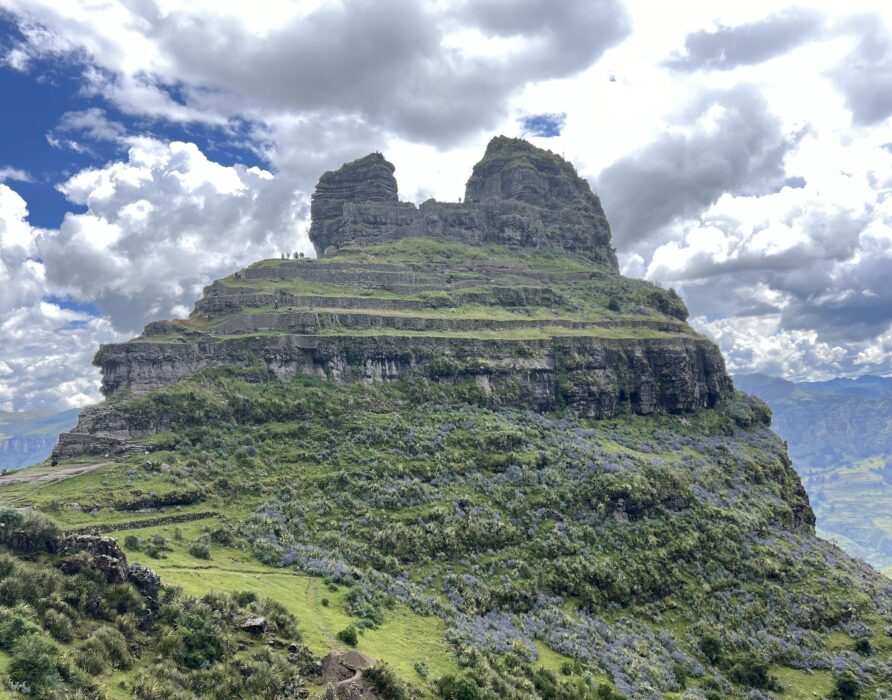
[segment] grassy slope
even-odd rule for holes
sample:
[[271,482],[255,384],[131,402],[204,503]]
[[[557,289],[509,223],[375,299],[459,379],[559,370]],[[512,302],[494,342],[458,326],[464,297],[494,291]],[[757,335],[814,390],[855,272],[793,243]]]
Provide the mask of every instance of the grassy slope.
[[[343,248],[333,257],[316,260],[265,260],[251,267],[266,271],[321,268],[334,264],[394,265],[436,287],[428,291],[391,292],[380,288],[375,281],[365,286],[355,282],[338,284],[318,282],[286,275],[283,279],[255,279],[228,277],[217,282],[217,289],[274,294],[332,297],[332,304],[287,309],[296,312],[366,313],[437,319],[518,320],[557,319],[572,321],[674,321],[666,312],[681,313],[683,306],[677,297],[646,282],[623,278],[581,257],[555,249],[515,250],[493,245],[471,246],[419,238],[413,238],[361,248]],[[491,304],[438,305],[455,291],[485,293],[493,286],[514,287],[548,287],[558,301],[546,306],[503,307]],[[573,335],[615,338],[665,337],[661,332],[639,328],[570,330],[555,327],[544,329],[513,329],[501,331],[429,331],[426,335],[452,337],[530,339],[561,335]],[[206,317],[205,312],[196,312],[186,321],[168,322],[166,332],[139,339],[154,342],[183,342],[192,333],[217,335],[215,326],[239,313],[274,312],[272,305],[248,307]],[[340,309],[336,299],[347,297],[356,300],[375,298],[431,303],[422,311]],[[420,335],[410,332],[383,330],[372,333],[391,335]],[[452,283],[475,281],[478,285],[454,290]],[[327,333],[369,335],[364,331],[346,329]],[[560,275],[589,275],[589,279],[560,279]],[[680,334],[696,336],[690,329],[679,329]]]
[[[171,550],[159,559],[131,550],[130,556],[160,571],[165,580],[195,594],[211,590],[257,590],[272,596],[295,614],[313,651],[319,654],[340,646],[333,635],[349,623],[362,623],[346,602],[347,587],[330,592],[324,579],[261,563],[243,538],[233,546],[211,545],[212,559],[200,560],[187,553],[188,543],[228,524],[236,534],[284,490],[297,489],[310,528],[299,531],[331,552],[332,543],[361,567],[363,558],[345,544],[368,530],[385,536],[401,523],[421,522],[462,501],[474,502],[486,512],[510,492],[496,486],[507,465],[495,458],[504,453],[525,471],[559,458],[563,422],[518,412],[503,413],[480,409],[456,414],[439,389],[406,386],[334,387],[307,378],[289,385],[253,385],[219,372],[157,393],[174,397],[202,389],[213,429],[188,427],[193,406],[174,416],[176,449],[152,454],[153,462],[170,464],[169,470],[146,472],[140,456],[40,489],[9,487],[0,492],[2,500],[31,505],[50,512],[68,528],[157,516],[117,512],[110,506],[144,494],[187,490],[202,484],[207,498],[201,503],[166,510],[169,515],[212,510],[223,518],[115,532],[115,536],[162,534]],[[695,418],[625,419],[603,423],[570,422],[570,430],[594,430],[592,446],[599,461],[617,464],[624,474],[623,498],[631,505],[655,487],[667,499],[691,477],[720,495],[725,507],[750,528],[773,511],[765,487],[780,495],[770,470],[771,448],[743,432],[707,448],[698,435],[724,433],[729,425],[720,412],[707,411]],[[446,642],[446,626],[440,618],[416,613],[400,602],[383,610],[383,624],[363,632],[358,649],[392,664],[403,678],[425,688],[413,665],[422,660],[435,678],[459,668],[455,650]],[[635,624],[661,629],[659,621],[671,609],[678,622],[669,628],[685,653],[699,656],[693,640],[712,586],[681,569],[674,574],[663,568],[661,576],[674,580],[672,596],[648,602],[647,582],[640,602],[626,609],[606,599],[594,606],[603,621],[622,630],[630,614]],[[427,559],[423,540],[405,565],[413,582],[435,592],[451,574],[472,572],[482,564],[498,577],[513,558],[544,565],[543,553],[518,539],[472,555],[469,564]],[[704,537],[687,519],[657,506],[658,520],[639,521],[628,533],[636,538],[661,538],[664,518],[678,539]],[[789,687],[788,697],[809,697],[832,681],[826,673],[810,674],[777,664],[773,671]],[[405,478],[420,478],[422,485],[442,471],[468,476],[439,485],[434,500],[401,502]],[[625,555],[614,564],[634,579],[655,566],[649,556],[690,557],[701,545],[687,554],[644,550],[631,560]],[[752,553],[752,572],[793,565],[788,550],[793,540],[772,552]],[[609,518],[598,527],[608,546],[599,556],[614,557],[627,546],[620,542],[629,526],[615,525]],[[788,592],[805,586],[805,596],[822,563],[802,554],[811,563],[783,585]],[[548,511],[551,494],[525,485],[521,492],[530,509]],[[538,665],[556,671],[569,658],[549,649],[540,638]],[[873,644],[885,650],[881,619],[858,597],[864,620],[878,629]],[[237,425],[228,423],[225,397],[251,409]],[[680,481],[652,481],[657,466],[692,473]],[[826,654],[838,643],[850,648],[854,641],[848,634],[833,633],[823,641]],[[442,409],[410,410],[418,401],[410,391],[434,391],[426,399]],[[141,411],[177,406],[177,400],[141,399]],[[709,464],[726,448],[736,456],[717,471]],[[597,663],[587,667],[592,679],[608,679],[607,669]],[[493,491],[480,492],[480,478],[495,479]],[[370,501],[368,473],[377,474],[374,501]],[[537,525],[545,533],[556,523],[551,515]],[[451,426],[449,438],[436,438],[437,426]],[[358,512],[376,525],[357,529]],[[566,500],[560,482],[554,482],[554,497]],[[733,464],[734,486],[721,485]],[[246,455],[244,445],[256,445],[257,457]],[[759,592],[761,584],[754,578],[748,594]],[[440,464],[432,474],[426,465],[431,459]],[[835,587],[824,595],[848,596]],[[575,618],[577,606],[569,603],[568,612]],[[712,609],[719,626],[723,615]],[[630,594],[617,587],[619,599]],[[433,587],[422,582],[433,575]],[[426,453],[436,443],[435,457]],[[405,438],[414,433],[415,446]]]
[[[99,526],[143,541],[127,552],[188,592],[255,590],[271,594],[297,617],[313,653],[343,648],[334,635],[348,623],[360,628],[359,650],[390,663],[400,676],[428,695],[436,678],[457,672],[497,698],[551,697],[546,669],[564,684],[564,698],[589,697],[603,683],[637,697],[682,697],[682,684],[736,698],[749,692],[734,670],[752,663],[782,681],[788,697],[810,697],[832,686],[831,665],[853,670],[870,689],[889,686],[875,661],[892,653],[890,594],[869,571],[794,527],[806,507],[780,442],[761,424],[762,408],[745,397],[693,416],[628,416],[602,422],[498,408],[473,385],[442,387],[423,381],[340,387],[302,376],[287,384],[245,381],[237,372],[216,368],[143,397],[114,399],[121,414],[172,426],[149,439],[153,469],[143,469],[146,456],[134,456],[58,483],[0,485],[0,501],[50,513],[65,527]],[[565,307],[531,309],[531,317],[671,319],[673,295],[608,273],[579,258],[554,251],[521,252],[416,239],[366,249],[347,249],[318,262],[264,261],[259,267],[349,262],[404,263],[423,272],[484,262],[507,265],[506,286],[524,280],[524,265],[544,273],[587,272],[591,280],[549,284],[566,300]],[[448,292],[401,295],[350,285],[227,278],[222,284],[302,294],[432,299]],[[216,516],[177,524],[121,525],[160,514],[122,512],[121,505],[151,496],[202,492],[201,502],[163,509],[163,517],[209,512]],[[208,333],[216,319],[196,317],[173,327]],[[855,637],[867,636],[876,651],[872,658],[852,653]],[[713,634],[722,648],[718,660],[706,658],[700,645]],[[606,336],[655,337],[649,329],[625,329]],[[207,544],[211,559],[197,559],[189,550],[194,542]],[[517,313],[497,307],[473,308],[496,319]],[[501,337],[540,337],[524,329],[496,334]],[[473,313],[462,307],[431,311],[446,316]],[[426,680],[415,668],[420,661],[430,670]]]

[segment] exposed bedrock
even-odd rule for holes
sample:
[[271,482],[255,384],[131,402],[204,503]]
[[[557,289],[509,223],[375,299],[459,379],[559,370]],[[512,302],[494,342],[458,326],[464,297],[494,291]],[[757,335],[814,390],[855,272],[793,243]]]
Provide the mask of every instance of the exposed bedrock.
[[[259,359],[268,372],[256,378],[288,381],[299,374],[313,374],[339,383],[388,381],[421,375],[444,384],[472,380],[497,403],[548,411],[561,403],[584,417],[606,418],[627,410],[647,415],[656,411],[683,412],[713,406],[732,390],[719,350],[707,340],[698,338],[622,339],[567,337],[525,341],[424,337],[413,338],[380,336],[320,337],[285,335],[228,339],[210,343],[131,343],[104,346],[96,358],[103,368],[103,391],[110,397],[125,391],[138,395],[169,385],[209,366],[255,367]],[[75,430],[62,436],[55,454],[65,458],[82,454],[104,454],[140,450],[135,441],[170,427],[163,417],[143,420],[118,412],[112,403],[85,409]]]
[[352,243],[372,243],[408,237],[424,236],[472,244],[493,243],[523,248],[560,247],[616,269],[616,256],[611,244],[610,229],[599,200],[569,162],[552,153],[521,140],[498,137],[491,141],[482,160],[476,165],[467,184],[465,202],[446,203],[429,200],[418,207],[411,203],[398,201],[394,167],[376,152],[322,175],[312,198],[310,238],[319,254]]
[[[712,406],[732,390],[719,350],[707,340],[694,337],[639,339],[618,339],[591,337],[559,337],[531,340],[420,337],[378,336],[307,336],[285,335],[233,338],[204,343],[129,343],[103,346],[95,361],[103,367],[103,390],[110,398],[122,392],[143,394],[185,378],[209,366],[256,367],[259,360],[266,373],[256,378],[287,381],[299,374],[312,374],[337,382],[394,380],[421,375],[446,384],[471,379],[496,402],[547,411],[562,403],[583,416],[604,418],[628,409],[645,415],[658,410],[681,412]],[[85,410],[76,429],[61,441],[57,452],[64,456],[86,451],[107,451],[113,448],[108,441],[116,441],[122,446],[168,427],[161,418],[143,422],[118,413],[112,404]],[[94,448],[84,444],[87,435],[101,438]]]

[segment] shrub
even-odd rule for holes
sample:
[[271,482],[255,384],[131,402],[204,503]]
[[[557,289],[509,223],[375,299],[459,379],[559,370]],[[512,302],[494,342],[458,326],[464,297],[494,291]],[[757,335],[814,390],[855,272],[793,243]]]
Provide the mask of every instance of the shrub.
[[71,621],[65,614],[53,609],[48,609],[44,616],[44,626],[57,641],[63,642],[67,642],[71,641],[73,634],[73,627]]
[[212,531],[209,536],[211,541],[217,544],[225,546],[231,546],[234,541],[234,537],[232,531],[224,527],[220,527]]
[[257,596],[255,592],[251,591],[240,591],[235,594],[235,600],[239,607],[245,607],[252,603],[257,601]]
[[194,541],[189,545],[188,552],[193,556],[200,559],[207,560],[211,559],[211,553],[207,544],[201,541]]
[[51,551],[53,543],[60,537],[60,529],[54,521],[41,513],[34,511],[21,511],[10,508],[0,508],[0,542],[7,544],[10,548],[27,553]]
[[477,685],[467,678],[461,677],[457,678],[451,675],[447,675],[439,679],[436,683],[436,690],[440,697],[450,700],[480,700],[482,696],[481,692]]
[[42,690],[57,684],[59,678],[57,673],[58,653],[55,645],[40,635],[33,635],[29,634],[18,639],[13,646],[7,673],[13,682],[26,685],[32,695],[37,695]]
[[429,670],[424,661],[416,661],[414,664],[414,668],[416,672],[421,677],[426,679],[429,674]]
[[110,627],[101,627],[91,634],[80,646],[75,655],[75,663],[88,674],[95,675],[102,673],[109,665],[117,669],[125,669],[130,667],[132,660],[125,638],[118,629]]
[[723,653],[721,641],[717,638],[709,635],[704,635],[700,641],[700,649],[704,656],[708,659],[711,664],[716,665],[721,659]]
[[205,665],[214,663],[222,659],[226,652],[226,642],[222,633],[213,622],[205,616],[194,613],[188,613],[181,622],[177,630],[180,637],[181,646],[180,651],[180,661],[189,668],[199,668]]
[[356,628],[351,625],[344,629],[339,631],[336,635],[337,638],[344,643],[350,646],[355,646],[358,642],[358,636]]
[[682,664],[674,663],[672,668],[673,674],[677,684],[682,689],[686,689],[687,679],[687,670]]
[[855,641],[854,648],[857,653],[863,656],[869,656],[873,653],[873,649],[869,639],[867,638],[862,638]]
[[124,545],[127,549],[135,551],[140,551],[142,544],[142,540],[138,537],[134,535],[127,535],[124,540]]
[[730,679],[737,684],[759,689],[767,689],[772,687],[772,681],[768,675],[768,665],[752,656],[744,656],[735,662],[730,669],[728,674]]
[[405,700],[408,696],[407,690],[391,668],[383,663],[378,663],[373,667],[363,671],[363,677],[367,679],[373,686],[378,696],[385,700]]
[[323,597],[320,602],[323,607],[328,607],[330,603],[329,599],[325,597]]
[[861,697],[861,691],[860,682],[849,672],[836,676],[832,697],[836,700],[855,700]]
[[18,615],[11,614],[0,623],[0,648],[7,649],[11,649],[19,639],[23,637],[40,633],[40,629],[30,621]]

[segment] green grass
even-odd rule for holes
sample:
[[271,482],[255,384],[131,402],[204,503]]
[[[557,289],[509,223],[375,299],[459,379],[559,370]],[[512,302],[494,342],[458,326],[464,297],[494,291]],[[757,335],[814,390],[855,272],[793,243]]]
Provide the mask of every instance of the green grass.
[[[212,590],[232,592],[251,591],[279,602],[297,617],[306,643],[315,654],[322,656],[346,648],[336,637],[337,632],[358,621],[346,611],[343,600],[348,589],[341,585],[331,592],[323,579],[263,565],[250,553],[210,543],[211,560],[203,560],[192,556],[187,550],[190,541],[217,525],[214,520],[133,529],[113,533],[121,544],[129,534],[148,540],[153,534],[162,534],[171,548],[162,559],[153,558],[142,552],[126,549],[129,561],[142,563],[158,572],[165,584],[179,586],[189,595],[201,596]],[[440,618],[419,616],[404,606],[399,605],[386,611],[384,623],[377,628],[363,631],[357,649],[368,656],[385,661],[393,667],[403,679],[420,685],[423,681],[414,670],[415,661],[424,661],[432,679],[457,671],[457,664],[445,637],[446,625]],[[183,539],[174,539],[178,529]],[[329,605],[323,605],[322,598],[328,598]]]
[[606,271],[585,258],[557,248],[523,249],[513,249],[493,244],[472,245],[419,237],[409,237],[370,246],[346,246],[341,248],[335,256],[318,259],[319,264],[341,263],[349,261],[366,262],[428,264],[456,264],[473,262],[487,264],[524,264],[535,270],[550,272],[585,272]]
[[345,330],[339,329],[326,329],[320,332],[320,336],[372,337],[377,336],[453,338],[461,338],[487,340],[542,340],[554,337],[587,337],[610,339],[687,339],[700,337],[693,333],[669,333],[646,328],[602,328],[572,329],[556,327],[494,330],[454,331],[410,331],[391,329]]
[[825,698],[832,692],[834,685],[834,679],[831,671],[815,671],[808,673],[802,670],[785,667],[772,667],[770,674],[778,679],[784,689],[783,698],[791,700],[814,700],[814,698]]

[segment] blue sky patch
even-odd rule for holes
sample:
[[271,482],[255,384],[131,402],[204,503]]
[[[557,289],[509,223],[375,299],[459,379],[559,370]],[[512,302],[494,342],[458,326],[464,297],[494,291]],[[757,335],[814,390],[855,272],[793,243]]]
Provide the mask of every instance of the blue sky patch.
[[[0,168],[13,168],[29,173],[30,181],[8,179],[6,183],[27,201],[31,225],[47,228],[58,228],[67,212],[82,213],[87,209],[69,202],[57,189],[58,185],[85,168],[100,167],[113,160],[126,160],[126,144],[119,141],[90,138],[84,131],[56,132],[64,114],[100,108],[107,119],[122,126],[121,134],[153,136],[165,142],[177,140],[195,143],[208,157],[225,166],[241,163],[247,166],[269,167],[252,147],[252,124],[243,120],[232,120],[225,129],[199,124],[181,124],[124,114],[100,96],[88,95],[82,90],[84,65],[81,61],[56,57],[31,59],[25,72],[0,64],[0,94],[5,105],[0,111]],[[0,57],[23,40],[17,24],[0,11]],[[181,86],[163,86],[178,103],[184,98]],[[75,149],[65,144],[72,141],[84,148]],[[53,135],[58,145],[51,145],[47,135]]]
[[525,116],[519,119],[522,127],[523,135],[527,136],[540,137],[546,138],[559,136],[564,128],[566,120],[566,113],[543,113],[541,114],[531,115]]
[[100,312],[97,306],[93,303],[83,303],[75,300],[69,297],[62,297],[49,295],[42,298],[45,302],[57,305],[61,308],[96,317],[100,316]]

